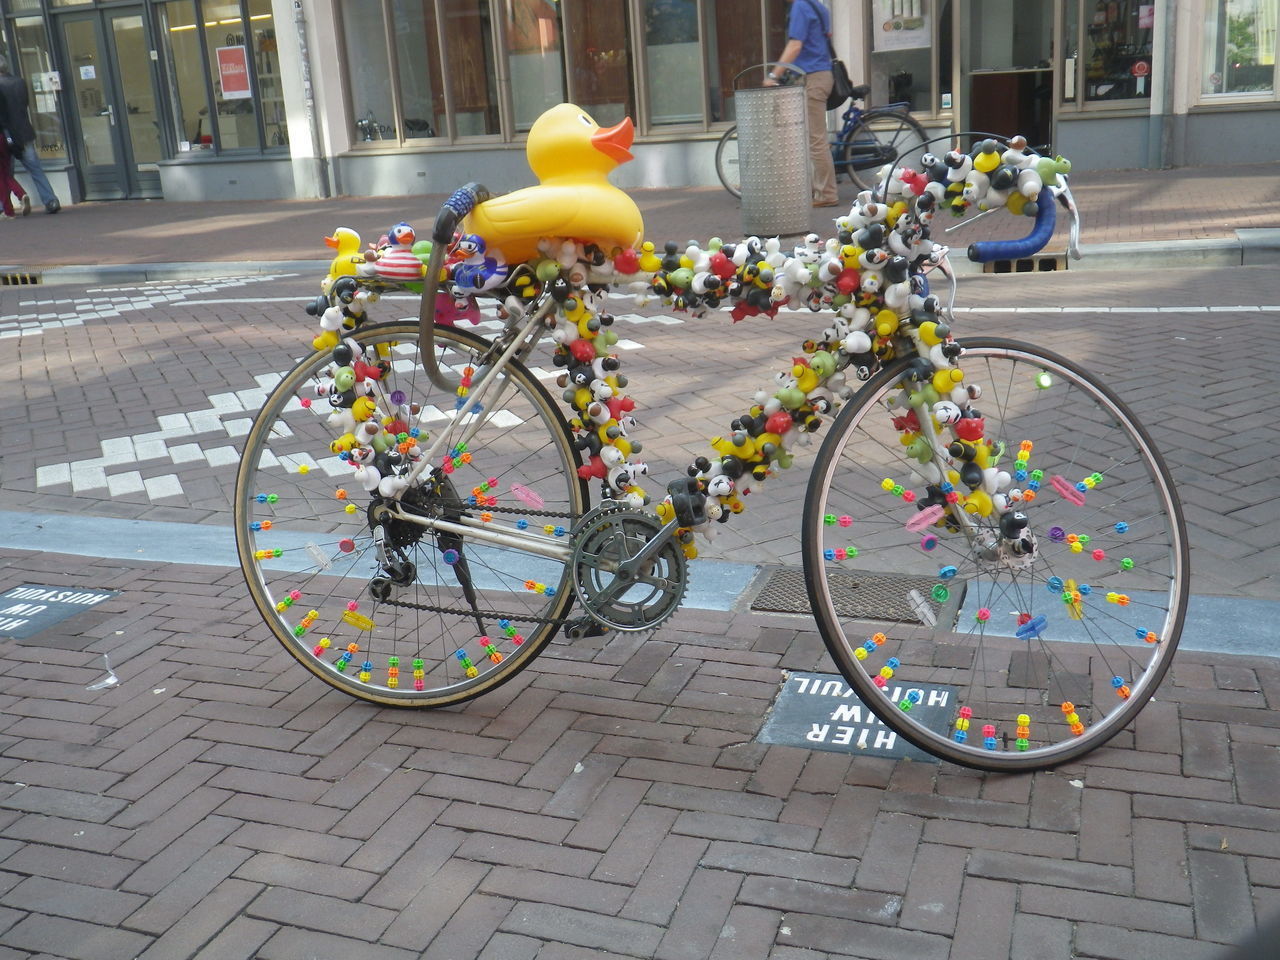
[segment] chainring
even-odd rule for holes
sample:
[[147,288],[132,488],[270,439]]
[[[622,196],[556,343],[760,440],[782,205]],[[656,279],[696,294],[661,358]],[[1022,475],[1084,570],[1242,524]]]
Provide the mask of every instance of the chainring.
[[687,587],[687,566],[683,550],[675,538],[670,538],[642,563],[630,570],[625,566],[661,533],[664,525],[655,516],[615,503],[606,503],[587,513],[573,530],[573,551],[570,562],[574,590],[584,609],[594,620],[611,629],[630,632],[654,629],[672,615],[681,604]]

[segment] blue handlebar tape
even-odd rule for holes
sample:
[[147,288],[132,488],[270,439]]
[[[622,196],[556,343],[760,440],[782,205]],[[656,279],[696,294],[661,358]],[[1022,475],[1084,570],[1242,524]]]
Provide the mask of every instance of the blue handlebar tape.
[[444,203],[436,219],[432,235],[433,243],[447,243],[452,241],[456,226],[463,219],[479,204],[490,198],[490,193],[482,184],[471,182],[457,189]]
[[1038,203],[1037,213],[1032,231],[1024,238],[1014,240],[973,242],[968,248],[968,257],[972,262],[986,263],[998,260],[1014,260],[1028,257],[1040,251],[1049,241],[1055,228],[1056,220],[1055,200],[1047,189],[1042,191]]

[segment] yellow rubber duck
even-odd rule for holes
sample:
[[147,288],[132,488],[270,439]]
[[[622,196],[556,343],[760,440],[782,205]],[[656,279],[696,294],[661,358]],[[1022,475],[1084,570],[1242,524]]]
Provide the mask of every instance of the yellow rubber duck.
[[629,117],[611,128],[602,128],[578,106],[564,102],[542,113],[529,131],[526,152],[530,167],[540,184],[490,199],[476,207],[463,223],[462,231],[482,235],[490,249],[499,248],[510,263],[532,259],[538,254],[537,241],[542,237],[561,237],[599,244],[607,253],[615,247],[636,247],[643,236],[643,218],[632,198],[606,180],[608,172],[633,158],[629,150],[635,133]]
[[326,283],[330,284],[340,276],[357,276],[359,267],[367,262],[362,252],[362,243],[360,235],[352,229],[345,227],[340,227],[335,230],[333,235],[324,237],[325,244],[336,250],[336,255],[331,261]]

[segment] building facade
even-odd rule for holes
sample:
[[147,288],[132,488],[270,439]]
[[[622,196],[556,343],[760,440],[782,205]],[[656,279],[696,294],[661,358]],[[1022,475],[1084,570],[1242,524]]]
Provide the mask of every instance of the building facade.
[[[469,179],[510,190],[531,180],[523,154],[524,135],[541,110],[565,99],[580,104],[604,126],[630,115],[637,126],[635,161],[617,171],[619,186],[715,185],[714,144],[734,118],[735,89],[759,84],[759,65],[776,58],[785,43],[785,0],[0,0],[0,48],[30,86],[39,152],[60,196],[74,201],[125,198],[198,199],[441,193]],[[1072,158],[1078,169],[1152,168],[1271,160],[1280,146],[1280,87],[1276,76],[1278,0],[821,0],[833,9],[834,45],[855,78],[872,84],[872,103],[904,101],[932,135],[971,131],[1018,134]]]

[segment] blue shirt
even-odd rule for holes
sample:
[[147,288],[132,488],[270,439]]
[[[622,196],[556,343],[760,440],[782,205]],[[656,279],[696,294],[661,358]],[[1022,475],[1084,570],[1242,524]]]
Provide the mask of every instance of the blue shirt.
[[830,13],[818,0],[792,0],[788,23],[787,38],[801,41],[802,47],[793,64],[806,72],[829,71],[832,65],[827,36],[830,31]]

